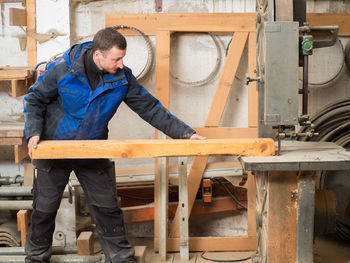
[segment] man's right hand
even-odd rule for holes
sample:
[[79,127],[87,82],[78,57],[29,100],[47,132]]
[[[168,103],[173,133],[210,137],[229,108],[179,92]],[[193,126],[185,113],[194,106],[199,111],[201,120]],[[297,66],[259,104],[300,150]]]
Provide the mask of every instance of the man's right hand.
[[32,159],[32,150],[33,148],[36,149],[38,144],[40,140],[40,136],[36,136],[38,135],[34,136],[33,136],[29,139],[28,144],[28,154],[31,159]]

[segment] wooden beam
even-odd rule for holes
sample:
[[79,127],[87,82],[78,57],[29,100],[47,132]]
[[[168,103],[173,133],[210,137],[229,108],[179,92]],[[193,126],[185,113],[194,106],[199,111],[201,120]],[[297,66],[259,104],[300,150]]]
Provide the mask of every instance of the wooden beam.
[[28,143],[24,142],[20,145],[15,145],[14,148],[15,163],[19,163],[28,156],[28,151],[27,144]]
[[27,25],[26,16],[26,10],[24,9],[13,8],[9,8],[9,25],[12,26],[25,26]]
[[[240,236],[238,237],[189,237],[189,247],[190,251],[255,251],[257,247],[257,241],[256,237],[250,237]],[[179,238],[168,238],[167,243],[167,250],[173,252],[179,252]]]
[[[257,127],[258,125],[258,100],[257,83],[258,82],[254,81],[249,83],[248,90],[248,126],[251,127]],[[249,35],[248,46],[248,75],[251,77],[255,78],[256,76],[255,69],[256,71],[256,33],[252,31]]]
[[258,137],[258,132],[257,128],[244,128],[224,127],[193,127],[194,130],[199,134],[208,138],[209,139],[216,139],[235,138],[253,138]]
[[21,137],[12,137],[8,138],[4,137],[0,137],[0,145],[9,145],[7,146],[14,145],[21,145],[23,140],[23,138]]
[[338,31],[339,36],[350,36],[350,14],[348,13],[309,13],[306,15],[306,19],[310,26],[321,26],[338,25],[339,27],[339,33]]
[[21,246],[24,247],[26,242],[26,237],[28,230],[29,217],[30,211],[28,210],[21,210],[17,212],[17,227],[18,229],[21,233]]
[[19,80],[17,79],[12,79],[11,81],[11,85],[12,97],[15,98],[27,94],[28,90],[33,83],[32,78],[33,77],[29,77],[29,78]]
[[93,233],[90,231],[84,231],[82,232],[81,232],[77,240],[77,244],[78,254],[81,255],[92,255],[94,252],[94,248],[93,244],[92,235]]
[[36,32],[36,0],[26,0],[26,7],[27,19],[26,23],[27,23],[27,50],[28,62],[28,66],[36,66],[37,64],[37,49],[36,40],[28,34],[30,32]]
[[278,172],[274,171],[269,173],[268,178],[267,209],[268,212],[267,217],[267,234],[268,238],[267,243],[267,262],[276,263],[284,262],[287,263],[296,263],[296,231],[297,233],[296,222],[296,199],[293,199],[293,193],[297,195],[297,172]]
[[275,4],[274,8],[276,16],[276,21],[293,21],[293,0],[280,0],[273,3]]
[[169,106],[170,84],[170,73],[169,75],[170,69],[170,31],[157,31],[156,48],[156,96],[167,109]]
[[[255,14],[251,13],[188,13],[172,14],[168,13],[166,14],[114,14],[106,15],[105,22],[106,26],[126,25],[134,27],[140,30],[147,35],[156,35],[158,30],[196,32],[222,32],[231,33],[236,31],[255,32]],[[122,33],[126,35],[137,35],[137,32],[130,30],[121,30]]]
[[[207,33],[215,26],[218,31],[223,33],[226,29],[230,32],[240,31],[255,32],[255,13],[200,13],[196,14],[190,13],[192,14],[131,14],[127,15],[121,14],[116,14],[106,15],[105,21],[106,26],[123,25],[129,25],[137,28],[147,35],[156,35],[156,31],[161,28],[158,21],[158,16],[168,16],[170,21],[172,21],[171,26],[162,26],[162,28],[171,31],[175,31],[180,29],[180,26],[176,25],[176,19],[181,20],[178,25],[181,25],[186,22],[190,22],[195,24],[194,26],[188,25],[183,26],[181,30],[194,32],[198,29],[200,33],[205,29]],[[308,23],[312,26],[335,25],[339,25],[339,36],[350,36],[350,14],[346,13],[310,13],[306,15]],[[207,20],[203,23],[216,23],[215,19],[222,21],[222,28],[217,29],[217,25],[213,25],[209,28],[199,23],[205,19]],[[137,35],[137,33],[129,30],[121,31],[126,35]],[[232,26],[228,26],[230,22]],[[196,18],[199,18],[197,22]],[[164,17],[162,21],[164,22]]]
[[[192,215],[197,215],[214,213],[218,213],[228,211],[234,211],[240,209],[233,201],[230,197],[222,197],[218,198],[214,198],[212,203],[208,204],[204,206],[201,200],[196,201],[193,207],[192,211]],[[148,205],[129,207],[122,208],[123,212],[124,220],[125,223],[131,223],[148,221],[152,221],[155,219],[155,215],[154,211],[155,205],[153,204]],[[168,217],[172,219],[175,215],[178,205],[177,201],[176,203],[169,203],[169,212]],[[246,201],[240,200],[244,204],[246,204]],[[255,209],[253,211],[255,214]]]
[[255,183],[255,179],[252,173],[248,171],[247,192],[248,205],[247,208],[247,219],[248,217],[247,228],[248,236],[251,236],[256,237],[256,198]]
[[205,155],[219,155],[223,154],[253,156],[262,156],[273,155],[275,151],[275,146],[272,139],[264,138],[257,138],[253,139],[219,139],[197,140],[95,140],[41,141],[36,149],[33,149],[33,159],[64,159],[87,158],[148,158],[159,157],[182,156]]
[[207,127],[214,126],[219,126],[220,122],[229,94],[231,88],[240,62],[243,51],[247,40],[248,34],[247,32],[238,32],[234,34],[233,38],[225,63],[224,67],[214,98],[212,106],[205,125]]
[[0,122],[0,137],[24,137],[24,123],[18,123],[4,122]]
[[34,68],[32,67],[0,67],[0,80],[4,80],[23,79],[28,79],[26,78],[32,77],[32,75]]

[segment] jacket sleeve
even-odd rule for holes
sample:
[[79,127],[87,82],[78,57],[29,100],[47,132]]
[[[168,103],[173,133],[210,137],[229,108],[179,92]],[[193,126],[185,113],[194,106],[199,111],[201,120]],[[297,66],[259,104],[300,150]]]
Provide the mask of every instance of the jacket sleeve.
[[164,133],[168,136],[174,139],[187,139],[191,137],[195,132],[194,130],[169,112],[162,104],[145,89],[140,85],[138,83],[134,76],[126,69],[125,71],[129,84],[127,93],[124,102],[135,112],[143,119],[154,127],[158,129]]
[[57,95],[57,82],[56,78],[55,67],[53,66],[48,68],[48,70],[44,74],[40,76],[35,84],[31,86],[28,92],[24,98],[24,112],[25,126],[26,138],[27,140],[31,137],[35,135],[42,135],[47,104]]

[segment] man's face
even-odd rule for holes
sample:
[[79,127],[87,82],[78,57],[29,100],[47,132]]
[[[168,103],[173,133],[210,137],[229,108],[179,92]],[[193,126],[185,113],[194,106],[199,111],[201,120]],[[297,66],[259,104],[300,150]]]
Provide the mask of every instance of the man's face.
[[100,70],[104,70],[112,74],[116,73],[119,67],[121,70],[124,66],[123,63],[123,59],[126,54],[126,49],[122,50],[121,50],[115,46],[113,46],[110,50],[104,51],[97,50],[94,55],[94,60],[97,66]]

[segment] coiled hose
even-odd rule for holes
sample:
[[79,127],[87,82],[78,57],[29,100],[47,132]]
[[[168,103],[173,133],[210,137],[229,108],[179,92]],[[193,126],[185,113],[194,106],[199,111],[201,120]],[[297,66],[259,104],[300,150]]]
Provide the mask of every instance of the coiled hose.
[[[315,126],[315,131],[320,135],[309,138],[303,138],[302,141],[310,141],[333,142],[349,150],[350,150],[350,97],[325,106],[322,110],[310,119]],[[341,171],[323,171],[318,174],[318,180],[317,184],[320,189],[328,189],[333,191],[337,199],[337,207],[336,230],[337,235],[344,240],[350,241],[350,218],[345,216],[345,211],[348,204],[350,195],[350,170],[345,170]],[[299,132],[305,132],[307,128],[302,128]]]

